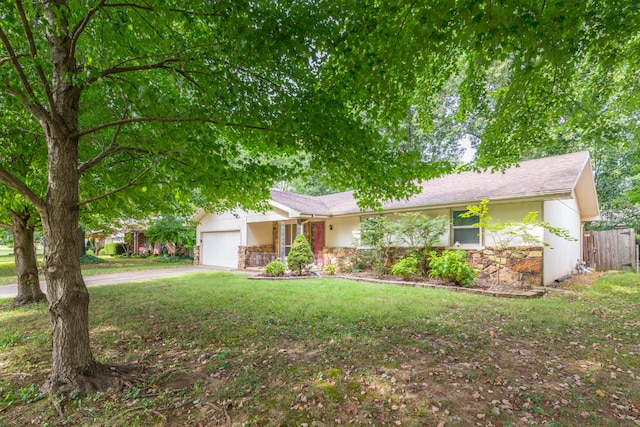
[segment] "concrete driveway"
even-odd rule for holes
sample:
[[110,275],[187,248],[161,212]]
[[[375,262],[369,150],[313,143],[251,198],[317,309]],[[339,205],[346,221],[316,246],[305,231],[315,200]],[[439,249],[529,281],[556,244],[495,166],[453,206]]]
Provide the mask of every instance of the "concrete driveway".
[[[191,266],[127,272],[112,273],[88,276],[83,278],[87,287],[108,285],[129,282],[136,282],[200,272],[222,271],[249,274],[254,274],[255,271],[233,269],[228,267],[224,267],[200,266]],[[14,298],[17,294],[17,284],[0,286],[0,298]],[[46,284],[44,280],[40,282],[41,289],[46,293]]]

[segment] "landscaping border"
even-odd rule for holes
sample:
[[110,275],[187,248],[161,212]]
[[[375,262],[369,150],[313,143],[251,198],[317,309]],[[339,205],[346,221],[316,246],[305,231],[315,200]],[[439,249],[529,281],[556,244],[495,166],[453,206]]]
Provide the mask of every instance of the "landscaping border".
[[509,298],[525,298],[525,299],[542,297],[546,292],[546,290],[539,288],[534,288],[530,291],[518,292],[509,292],[495,291],[473,288],[468,288],[456,286],[449,286],[430,283],[407,281],[400,281],[366,278],[361,278],[350,276],[332,276],[332,277],[372,283],[391,284],[400,286],[417,287],[440,289],[450,290],[456,292],[463,292],[491,296]]
[[526,299],[535,298],[539,298],[545,295],[547,291],[545,288],[536,287],[531,290],[522,292],[511,292],[495,291],[473,288],[468,288],[456,286],[449,286],[423,282],[392,280],[388,280],[337,275],[327,277],[318,275],[300,276],[272,276],[274,277],[254,275],[247,278],[251,280],[289,280],[319,278],[337,278],[355,281],[372,283],[389,284],[399,286],[416,287],[442,289],[457,292],[462,292],[496,297],[511,298],[522,298]]
[[278,281],[287,280],[300,280],[318,278],[323,278],[316,275],[294,276],[269,276],[257,275],[247,276],[248,279],[253,280],[274,280]]

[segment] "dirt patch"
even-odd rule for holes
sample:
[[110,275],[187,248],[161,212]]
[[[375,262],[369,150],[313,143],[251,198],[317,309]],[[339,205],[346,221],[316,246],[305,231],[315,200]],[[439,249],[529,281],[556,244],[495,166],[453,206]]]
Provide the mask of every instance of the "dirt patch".
[[567,288],[575,286],[586,287],[591,288],[600,276],[606,273],[597,272],[593,272],[590,274],[573,275],[565,281],[559,283],[555,282],[549,286],[551,287],[562,288]]

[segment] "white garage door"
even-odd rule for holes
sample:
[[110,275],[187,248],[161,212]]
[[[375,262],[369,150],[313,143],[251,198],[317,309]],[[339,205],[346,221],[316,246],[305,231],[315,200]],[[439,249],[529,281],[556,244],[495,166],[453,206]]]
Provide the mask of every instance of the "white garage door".
[[202,234],[201,256],[202,258],[201,264],[205,265],[229,267],[238,267],[238,248],[241,242],[240,235],[240,231],[224,231],[222,232],[207,232]]

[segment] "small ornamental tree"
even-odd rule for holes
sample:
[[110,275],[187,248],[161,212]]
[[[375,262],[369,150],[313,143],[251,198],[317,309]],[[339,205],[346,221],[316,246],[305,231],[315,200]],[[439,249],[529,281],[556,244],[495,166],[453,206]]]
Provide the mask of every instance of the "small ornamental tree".
[[448,224],[447,218],[443,216],[434,217],[430,217],[419,212],[412,212],[401,214],[399,222],[393,224],[392,229],[395,236],[409,247],[409,253],[415,257],[422,272],[426,274],[427,266],[427,253],[445,232]]
[[290,251],[287,257],[287,265],[291,271],[298,275],[302,275],[302,270],[308,267],[314,260],[314,256],[309,243],[303,234],[298,234],[293,243]]
[[176,247],[192,248],[195,244],[195,227],[191,224],[186,225],[179,219],[175,217],[163,217],[153,222],[145,233],[146,237],[151,241],[167,244],[170,256],[176,256]]
[[364,252],[365,259],[370,263],[373,270],[377,275],[381,275],[385,273],[387,262],[389,258],[389,250],[393,242],[393,227],[386,217],[371,217],[362,221],[361,225],[360,240],[360,244],[365,247]]

